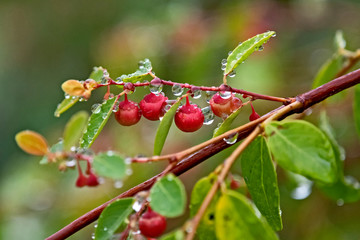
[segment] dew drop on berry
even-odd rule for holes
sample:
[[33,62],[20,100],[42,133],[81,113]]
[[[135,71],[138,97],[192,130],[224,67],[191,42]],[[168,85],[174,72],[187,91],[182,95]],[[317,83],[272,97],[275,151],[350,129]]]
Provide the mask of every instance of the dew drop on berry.
[[214,119],[214,115],[212,111],[210,106],[208,106],[203,108],[202,107],[202,112],[204,116],[204,122],[202,122],[206,125],[209,125],[213,123]]
[[115,180],[114,183],[114,187],[118,189],[121,188],[122,188],[123,184],[124,183],[120,180]]
[[238,137],[238,133],[234,133],[236,134],[233,134],[225,138],[222,139],[228,144],[231,145],[235,143],[236,143]]
[[94,104],[91,106],[91,110],[93,114],[96,114],[100,113],[101,108],[101,104],[97,103],[98,104]]
[[182,88],[180,84],[174,84],[172,87],[172,92],[175,96],[179,96],[182,95],[184,89]]
[[232,96],[231,92],[227,91],[220,91],[219,93],[220,97],[224,99],[228,99]]

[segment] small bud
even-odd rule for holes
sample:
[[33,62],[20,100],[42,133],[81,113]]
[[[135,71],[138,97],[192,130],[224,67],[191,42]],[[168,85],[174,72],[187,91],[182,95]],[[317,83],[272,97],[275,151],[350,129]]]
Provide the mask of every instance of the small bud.
[[41,135],[40,134],[33,131],[27,130],[20,132],[16,134],[15,139],[18,145],[21,149],[29,154],[42,156],[47,154],[48,150],[48,145],[45,138]]
[[90,90],[90,91],[94,89],[98,86],[98,84],[95,80],[91,79],[87,79],[86,81],[85,79],[84,85],[85,89]]
[[82,96],[85,90],[84,86],[83,85],[80,81],[74,80],[66,80],[61,86],[61,87],[63,91],[71,96]]

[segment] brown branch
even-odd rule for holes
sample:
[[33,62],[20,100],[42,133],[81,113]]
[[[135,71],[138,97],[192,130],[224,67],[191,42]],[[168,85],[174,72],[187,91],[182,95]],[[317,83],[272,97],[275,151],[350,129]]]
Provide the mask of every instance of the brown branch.
[[[303,103],[302,107],[297,109],[282,116],[284,118],[294,113],[300,113],[315,104],[320,102],[337,93],[360,83],[360,68],[346,75],[340,77],[315,89],[297,96],[296,100]],[[110,203],[120,198],[129,197],[133,196],[140,191],[147,190],[153,185],[158,175],[157,175],[123,193],[111,200],[101,205],[80,217],[46,239],[51,240],[56,240],[65,239],[91,223],[97,219],[105,207]],[[220,140],[207,146],[193,154],[185,158],[175,166],[172,172],[176,175],[180,175],[212,156],[230,146],[224,141]],[[249,127],[240,131],[238,137],[238,141],[244,139],[257,125],[249,125]],[[284,106],[281,107],[272,111],[273,112],[278,110]]]

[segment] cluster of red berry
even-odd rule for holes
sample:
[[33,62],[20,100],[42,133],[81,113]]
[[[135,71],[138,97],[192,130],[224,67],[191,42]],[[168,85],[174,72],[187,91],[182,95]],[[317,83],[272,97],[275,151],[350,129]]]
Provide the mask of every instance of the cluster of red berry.
[[[136,124],[140,119],[142,115],[147,119],[153,121],[159,120],[166,113],[165,106],[166,108],[168,98],[161,92],[157,94],[151,93],[145,96],[138,104],[132,101],[128,100],[127,94],[125,94],[125,99],[118,104],[118,109],[115,113],[115,118],[121,125],[128,126]],[[188,95],[186,97],[186,104],[178,108],[174,118],[176,126],[181,130],[185,132],[193,132],[201,128],[204,122],[204,114],[197,104],[190,104]],[[230,93],[224,98],[219,92],[212,96],[209,102],[212,111],[215,115],[224,119],[243,105],[242,101],[236,97],[234,93]],[[130,91],[134,91],[135,86],[131,83],[126,83],[123,89]],[[254,110],[250,117],[250,121],[257,119],[260,116]]]
[[139,220],[139,229],[142,235],[150,239],[158,237],[163,234],[165,230],[167,225],[166,218],[163,216],[155,212],[149,207],[148,206],[147,212],[143,213]]

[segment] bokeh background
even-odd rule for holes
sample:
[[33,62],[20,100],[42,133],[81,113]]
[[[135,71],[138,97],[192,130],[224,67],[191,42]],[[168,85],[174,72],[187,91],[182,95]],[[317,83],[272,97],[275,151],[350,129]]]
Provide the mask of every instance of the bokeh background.
[[[276,1],[160,0],[145,1],[119,0],[96,1],[92,0],[1,0],[0,5],[0,171],[0,239],[43,239],[86,212],[163,169],[164,164],[134,165],[132,174],[120,189],[115,189],[111,180],[95,189],[90,188],[78,189],[74,186],[76,175],[75,171],[60,173],[55,166],[39,166],[39,159],[25,154],[15,145],[14,136],[20,130],[31,129],[44,134],[50,143],[55,143],[62,134],[64,125],[71,115],[81,109],[90,110],[91,105],[100,101],[105,90],[98,90],[88,102],[78,104],[59,118],[55,118],[53,114],[57,104],[64,98],[60,85],[67,79],[86,79],[94,66],[104,66],[113,78],[136,71],[138,60],[149,58],[157,75],[164,79],[201,85],[218,85],[222,82],[221,61],[241,41],[267,30],[276,30],[277,36],[264,46],[264,51],[254,54],[238,68],[236,77],[228,82],[234,87],[271,95],[284,96],[293,96],[311,88],[312,79],[321,65],[333,52],[333,37],[336,30],[342,29],[348,42],[348,48],[352,50],[360,47],[360,2],[356,0],[280,0]],[[284,230],[279,233],[281,239],[360,239],[360,203],[347,204],[331,201],[315,188],[310,196],[294,197],[294,184],[279,169],[279,179]],[[157,123],[142,119],[139,124],[131,127],[120,127],[112,117],[94,145],[95,152],[114,149],[128,156],[139,154],[151,155]],[[327,108],[338,139],[346,150],[345,173],[360,179],[360,155],[359,142],[352,119],[351,106],[351,90],[346,97],[321,105]],[[210,138],[218,120],[210,126],[205,126],[196,133],[186,134],[172,127],[164,151],[168,153],[181,150]],[[208,173],[229,154],[231,149],[211,158],[182,177],[189,194],[195,181]],[[254,105],[261,115],[278,105],[258,100]],[[69,239],[89,239],[94,229],[92,224]],[[149,89],[138,89],[130,98],[138,102]],[[245,108],[237,124],[246,123],[250,110]],[[314,114],[306,119],[317,123],[319,106],[313,109]],[[168,230],[183,222],[185,218],[178,218],[170,222]],[[169,98],[174,98],[170,89],[164,88]],[[197,104],[206,105],[203,97]]]

